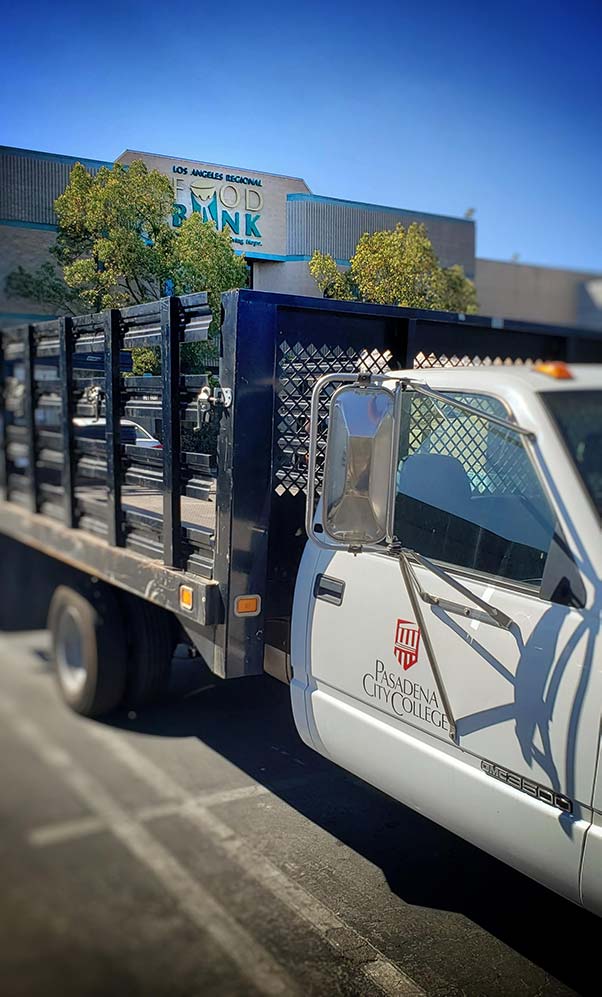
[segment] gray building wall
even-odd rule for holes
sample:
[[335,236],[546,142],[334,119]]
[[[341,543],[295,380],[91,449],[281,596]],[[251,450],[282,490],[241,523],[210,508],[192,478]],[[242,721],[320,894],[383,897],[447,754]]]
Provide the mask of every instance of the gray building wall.
[[340,200],[309,194],[289,194],[287,199],[288,225],[287,254],[295,256],[311,256],[315,250],[333,255],[337,260],[349,261],[362,234],[391,229],[400,222],[405,228],[415,222],[424,224],[438,256],[444,266],[460,264],[468,277],[473,278],[475,261],[475,225],[473,221],[400,209]]
[[307,261],[272,262],[253,260],[253,289],[260,290],[301,295],[313,297],[323,297],[309,271]]
[[480,313],[539,322],[572,325],[587,325],[594,328],[602,328],[602,277],[593,273],[559,269],[512,262],[504,262],[477,258],[475,280]]
[[598,329],[602,328],[602,275],[597,275],[584,280],[577,289],[577,324],[586,328],[593,328]]
[[52,259],[47,252],[56,239],[56,217],[53,207],[54,201],[65,190],[73,164],[79,161],[94,175],[100,168],[112,164],[99,161],[0,146],[0,322],[3,326],[52,317],[43,306],[24,298],[8,296],[5,289],[6,277],[19,266],[35,271],[42,263]]
[[25,298],[8,296],[5,289],[7,275],[20,266],[28,270],[36,270],[42,263],[52,259],[49,255],[48,250],[55,240],[57,234],[51,229],[39,229],[0,224],[0,325],[5,326],[19,324],[29,320],[54,317],[44,307]]
[[81,162],[91,173],[96,174],[100,168],[111,164],[98,161],[60,155],[40,153],[27,150],[16,150],[9,147],[0,146],[0,220],[55,226],[57,221],[52,204],[66,187],[72,167],[77,162]]

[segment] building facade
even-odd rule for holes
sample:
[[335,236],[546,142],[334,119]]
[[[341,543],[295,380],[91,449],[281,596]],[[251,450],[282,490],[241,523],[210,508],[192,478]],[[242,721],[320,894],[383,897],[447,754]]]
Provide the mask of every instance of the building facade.
[[[419,222],[424,224],[442,265],[460,264],[469,278],[475,280],[481,313],[516,318],[602,327],[602,276],[477,259],[475,253],[475,223],[471,220],[315,195],[302,179],[229,166],[172,158],[127,149],[116,161],[126,165],[137,159],[169,177],[174,189],[174,211],[172,223],[176,229],[194,211],[229,233],[235,250],[244,254],[250,266],[250,281],[255,289],[318,296],[319,292],[307,266],[314,250],[332,254],[342,268],[347,265],[362,234]],[[6,294],[6,277],[20,265],[31,271],[46,261],[57,230],[53,203],[66,186],[72,166],[79,161],[92,173],[112,163],[0,146],[0,322],[4,325],[50,317],[39,304]]]

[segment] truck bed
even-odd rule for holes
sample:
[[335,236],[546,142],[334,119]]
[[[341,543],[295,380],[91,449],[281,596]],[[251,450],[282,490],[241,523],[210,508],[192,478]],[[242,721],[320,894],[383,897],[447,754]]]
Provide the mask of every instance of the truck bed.
[[[180,496],[180,511],[182,529],[190,529],[200,527],[207,532],[206,540],[208,544],[213,542],[216,524],[216,485],[214,480],[209,485],[209,494],[203,499]],[[122,506],[125,513],[129,511],[143,513],[155,519],[158,525],[163,521],[163,492],[160,488],[144,489],[126,485],[122,490]],[[76,498],[84,507],[96,504],[101,513],[107,502],[107,486],[99,486],[76,488]]]
[[[207,375],[184,375],[180,368],[180,345],[207,340],[211,316],[204,293],[125,309],[7,329],[0,337],[0,530],[75,567],[123,587],[181,613],[178,591],[184,581],[197,595],[191,617],[206,626],[219,620],[213,589],[214,545],[216,530],[216,454],[190,446],[207,438],[207,433],[193,434],[197,422],[196,397],[208,380]],[[152,345],[161,349],[161,377],[131,377],[133,348]],[[156,441],[143,446],[137,442],[145,429]]]

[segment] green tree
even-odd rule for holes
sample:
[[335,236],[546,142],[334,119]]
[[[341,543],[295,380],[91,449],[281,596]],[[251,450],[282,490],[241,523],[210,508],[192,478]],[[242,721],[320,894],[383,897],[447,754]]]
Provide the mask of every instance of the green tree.
[[173,251],[175,234],[168,221],[173,205],[173,192],[169,179],[157,171],[148,171],[144,163],[136,161],[127,168],[117,163],[110,169],[103,166],[94,177],[79,163],[74,164],[66,190],[55,201],[58,229],[57,241],[50,251],[56,263],[48,262],[32,274],[21,268],[7,277],[7,292],[29,297],[41,304],[53,305],[59,311],[75,313],[144,302],[160,296],[163,285],[173,269]]
[[320,290],[325,297],[341,300],[352,300],[357,298],[349,271],[341,271],[331,255],[322,253],[315,250],[309,263],[309,269]]
[[465,277],[462,267],[457,265],[442,270],[445,282],[445,309],[454,312],[463,312],[467,314],[476,313],[478,309],[478,303],[475,285]]
[[7,275],[5,286],[6,293],[10,297],[22,297],[28,300],[47,307],[52,311],[58,314],[78,314],[87,310],[85,302],[76,291],[68,286],[54,264],[50,261],[46,261],[35,271],[31,272],[20,266]]
[[199,213],[193,212],[183,223],[178,232],[175,246],[173,278],[174,293],[185,294],[201,289],[208,292],[208,302],[212,312],[212,320],[209,330],[209,340],[205,343],[186,344],[182,349],[182,366],[184,371],[193,372],[204,368],[208,361],[216,361],[219,357],[217,338],[221,322],[221,295],[224,291],[245,286],[247,282],[247,265],[244,257],[234,254],[229,234],[225,231],[218,231],[212,221],[203,221]]
[[428,309],[450,310],[471,313],[478,309],[474,285],[465,277],[461,267],[444,268],[440,265],[424,225],[413,223],[406,229],[399,223],[394,230],[363,234],[347,269],[341,273],[331,255],[314,252],[308,268],[324,296],[381,304]]
[[213,317],[210,331],[218,331],[220,324],[221,293],[227,290],[243,287],[247,284],[247,265],[244,257],[236,254],[233,250],[230,237],[227,231],[218,231],[211,221],[204,222],[199,213],[193,212],[183,223],[177,235],[174,253],[175,264],[173,272],[175,292],[179,294],[188,293],[201,289],[206,290]]
[[[173,191],[169,178],[154,170],[150,172],[142,161],[134,161],[127,168],[116,163],[111,169],[102,167],[93,177],[80,162],[74,165],[66,189],[55,202],[58,226],[57,241],[50,251],[53,258],[31,273],[20,266],[6,278],[7,294],[25,297],[58,313],[79,314],[111,307],[122,307],[155,299],[166,293],[185,293],[206,290],[213,315],[210,335],[219,329],[221,291],[243,286],[247,283],[247,269],[244,257],[236,255],[227,232],[218,232],[212,221],[204,222],[196,212],[175,231],[169,219],[173,211]],[[158,350],[149,348],[134,351],[134,373],[159,373]],[[185,347],[183,357],[185,369],[197,369],[206,357],[216,353],[212,342]]]
[[160,296],[165,280],[170,276],[175,235],[168,221],[173,205],[173,190],[168,178],[155,170],[149,171],[143,162],[135,161],[128,168],[116,163],[111,169],[103,167],[94,178],[78,163],[72,171],[68,187],[55,203],[59,227],[57,243],[57,257],[62,266],[66,283],[80,294],[93,310],[144,302]]

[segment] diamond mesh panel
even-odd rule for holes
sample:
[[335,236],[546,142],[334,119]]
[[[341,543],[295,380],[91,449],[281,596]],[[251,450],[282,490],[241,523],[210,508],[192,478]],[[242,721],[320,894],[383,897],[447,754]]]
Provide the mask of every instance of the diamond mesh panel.
[[[410,404],[409,419],[406,424],[407,443],[402,443],[401,459],[417,452],[448,455],[458,459],[469,476],[473,493],[502,495],[507,494],[529,494],[533,489],[534,473],[523,445],[517,434],[451,406],[447,408],[435,404],[428,398],[413,395]],[[448,396],[469,405],[474,409],[498,417],[507,418],[508,414],[500,401],[491,397],[456,393]]]
[[414,357],[413,368],[449,367],[497,366],[530,366],[534,363],[541,362],[541,358],[514,358],[497,356],[493,357],[487,356],[481,358],[477,355],[473,357],[467,355],[459,356],[455,354],[448,356],[444,354],[437,355],[433,353],[427,354],[420,352]]
[[[277,495],[288,493],[294,495],[306,490],[309,438],[309,421],[312,390],[318,378],[329,373],[352,373],[364,369],[376,374],[390,370],[391,355],[390,351],[347,349],[333,344],[318,346],[311,344],[305,345],[283,341],[279,346],[278,377],[276,388],[276,437],[274,450],[275,466],[274,484]],[[317,483],[318,493],[322,477],[324,453],[327,433],[327,421],[329,400],[337,386],[333,383],[322,395],[319,417],[318,436]]]
[[[278,495],[295,495],[306,490],[311,393],[317,379],[327,373],[346,373],[367,370],[373,373],[381,373],[398,366],[387,349],[361,349],[333,344],[304,344],[283,340],[278,347],[278,377],[276,387],[276,436],[274,446],[274,489]],[[473,426],[462,429],[456,424],[457,441],[453,444],[456,452],[463,455],[463,461],[478,491],[487,491],[484,467],[487,463],[487,424],[467,417]],[[473,366],[496,366],[531,365],[537,358],[515,359],[498,356],[478,356],[417,353],[413,362],[413,368]],[[322,395],[319,417],[316,493],[320,492],[327,431],[328,404],[337,384],[332,384]],[[422,415],[412,419],[410,452],[417,450],[430,430],[434,406],[425,399],[416,398],[414,404],[423,406]],[[431,445],[441,446],[440,452],[451,453],[449,434],[442,430]],[[505,415],[503,410],[495,414]]]

